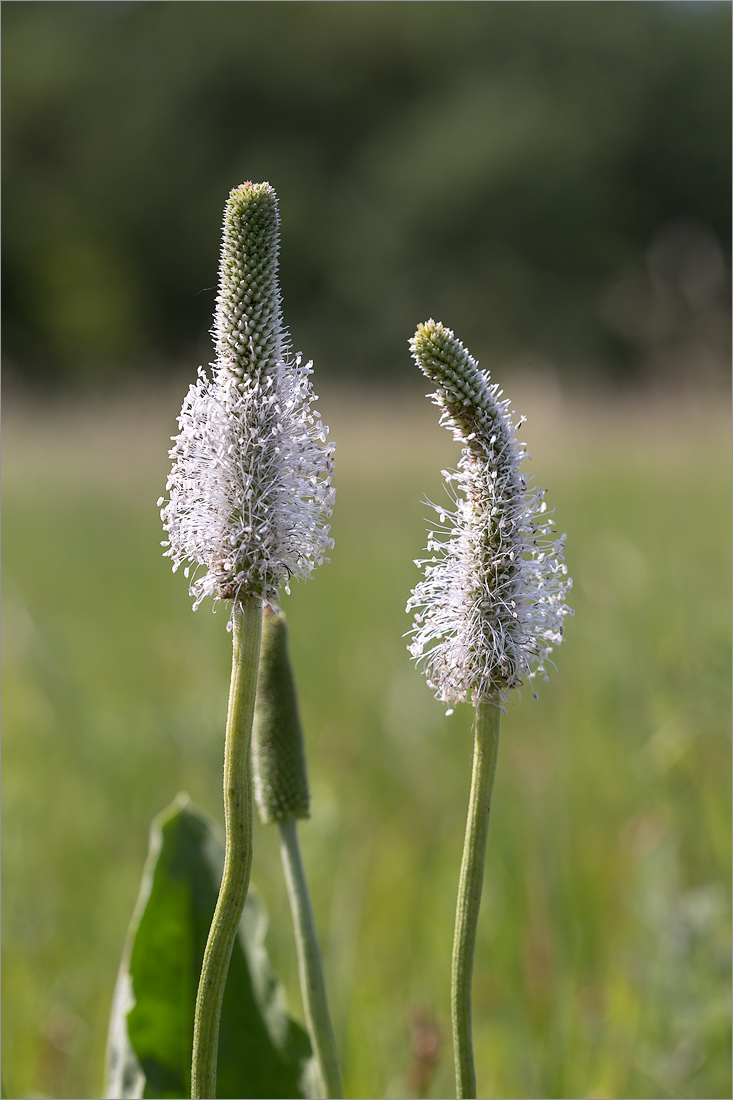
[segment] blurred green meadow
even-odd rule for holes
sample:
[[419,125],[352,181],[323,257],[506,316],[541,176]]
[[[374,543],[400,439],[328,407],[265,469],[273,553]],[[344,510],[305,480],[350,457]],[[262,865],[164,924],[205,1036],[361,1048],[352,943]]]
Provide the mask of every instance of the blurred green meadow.
[[[474,992],[475,1043],[481,1097],[730,1097],[730,437],[728,396],[576,398],[519,382],[506,387],[517,409],[528,412],[529,464],[566,532],[574,611],[549,682],[512,700],[503,726],[478,943]],[[186,582],[162,557],[156,500],[165,489],[167,445],[187,382],[154,392],[141,389],[105,403],[90,397],[35,405],[7,398],[4,420],[3,813],[3,1095],[9,1097],[100,1097],[107,1017],[123,940],[137,894],[151,818],[183,790],[221,821],[221,771],[230,653],[225,610],[191,612]],[[470,710],[446,717],[406,654],[404,605],[418,574],[429,510],[421,500],[440,495],[440,468],[457,461],[457,449],[418,387],[411,393],[324,391],[320,408],[338,445],[334,561],[285,599],[309,753],[314,815],[301,831],[349,1097],[453,1096],[449,1022],[449,971],[455,896],[470,773]],[[274,829],[257,826],[253,877],[271,914],[269,946],[295,1014],[301,1015],[293,942]]]

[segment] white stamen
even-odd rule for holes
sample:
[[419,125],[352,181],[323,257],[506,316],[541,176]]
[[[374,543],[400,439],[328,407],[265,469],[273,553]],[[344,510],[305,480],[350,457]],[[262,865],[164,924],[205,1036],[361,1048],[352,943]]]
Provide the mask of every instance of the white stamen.
[[428,550],[438,555],[419,562],[425,576],[413,591],[406,609],[415,611],[410,652],[423,666],[429,684],[444,703],[477,702],[494,695],[502,699],[524,677],[546,676],[545,661],[562,637],[562,619],[573,612],[564,602],[572,583],[563,564],[564,536],[555,538],[541,490],[532,489],[519,470],[524,451],[516,439],[508,399],[500,399],[502,392],[449,329],[432,320],[419,327],[410,344],[417,366],[438,386],[431,399],[441,410],[440,422],[464,445],[457,471],[443,472],[449,491],[455,494],[455,510],[437,508],[441,522],[450,524],[444,541],[430,531]]
[[[197,382],[191,386],[178,419],[180,429],[170,453],[173,464],[160,517],[169,536],[174,572],[184,560],[207,570],[190,585],[195,609],[208,594],[219,600],[253,595],[277,607],[279,587],[290,578],[307,578],[333,544],[327,523],[333,507],[333,445],[324,445],[324,426],[312,418],[313,390],[309,381],[312,365],[291,354],[283,325],[277,274],[279,219],[276,196],[269,184],[245,184],[231,191],[225,212],[215,327],[217,357],[212,378],[201,368]],[[251,337],[244,343],[239,338],[243,327]]]

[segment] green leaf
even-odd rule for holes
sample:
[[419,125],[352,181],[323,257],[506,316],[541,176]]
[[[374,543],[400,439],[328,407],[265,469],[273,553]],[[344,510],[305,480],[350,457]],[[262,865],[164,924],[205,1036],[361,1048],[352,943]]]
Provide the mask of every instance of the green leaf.
[[[152,822],[150,848],[140,893],[124,951],[113,1002],[108,1044],[106,1096],[115,1100],[148,1097],[161,1099],[189,1097],[194,1008],[201,962],[217,897],[223,863],[223,845],[214,825],[182,795]],[[251,886],[232,957],[222,1008],[218,1056],[217,1093],[218,1098],[298,1098],[313,1095],[314,1067],[307,1033],[287,1013],[283,988],[272,969],[264,943],[268,916]]]

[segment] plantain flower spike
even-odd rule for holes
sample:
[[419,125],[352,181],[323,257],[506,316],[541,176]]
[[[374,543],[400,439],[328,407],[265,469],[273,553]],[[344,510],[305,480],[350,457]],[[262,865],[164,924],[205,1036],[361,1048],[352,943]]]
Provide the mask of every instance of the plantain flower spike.
[[304,740],[288,646],[288,632],[285,616],[267,609],[263,617],[262,637],[253,730],[253,772],[255,797],[261,821],[265,824],[310,817],[310,798]]
[[429,534],[426,560],[415,562],[424,570],[424,578],[413,591],[406,610],[415,612],[410,652],[422,666],[437,698],[447,704],[496,698],[502,701],[523,678],[546,677],[547,657],[561,641],[564,617],[573,613],[564,601],[572,584],[563,561],[565,534],[557,539],[541,489],[533,488],[519,470],[526,451],[515,435],[524,418],[513,425],[509,402],[450,329],[431,319],[419,326],[409,345],[417,366],[437,388],[431,399],[441,410],[440,422],[464,445],[457,471],[442,471],[455,509],[429,504],[438,514],[440,526]]
[[278,279],[279,215],[275,190],[267,183],[245,183],[231,190],[225,210],[214,328],[216,358],[211,376],[200,368],[197,382],[191,386],[178,419],[179,430],[170,453],[172,468],[167,484],[168,497],[158,501],[168,540],[163,543],[176,571],[184,563],[196,609],[206,596],[237,601],[251,595],[277,608],[279,588],[294,578],[307,578],[332,546],[328,523],[333,505],[333,446],[327,443],[327,431],[313,405],[317,399],[310,381],[313,366],[292,353],[283,320]]

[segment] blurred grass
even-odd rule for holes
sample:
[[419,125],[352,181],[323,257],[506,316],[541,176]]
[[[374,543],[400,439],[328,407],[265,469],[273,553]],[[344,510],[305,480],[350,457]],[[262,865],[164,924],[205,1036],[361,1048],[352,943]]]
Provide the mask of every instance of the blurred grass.
[[[479,1095],[509,1097],[724,1097],[730,1095],[730,625],[730,444],[727,399],[561,400],[556,393],[510,387],[517,408],[527,409],[532,468],[566,530],[575,609],[550,683],[508,706],[497,777],[473,992]],[[171,577],[157,545],[161,536],[155,504],[166,480],[166,446],[184,387],[178,392],[132,394],[113,405],[32,406],[6,401],[4,442],[3,793],[3,1077],[6,1096],[100,1096],[107,1013],[123,938],[137,892],[150,820],[182,788],[220,820],[222,740],[230,657],[225,613],[192,612],[182,576]],[[470,714],[465,707],[447,719],[407,657],[403,609],[424,544],[427,511],[420,498],[440,494],[439,470],[458,455],[419,391],[411,398],[340,394],[321,404],[338,445],[334,562],[286,600],[310,761],[314,814],[302,834],[350,1097],[452,1096],[448,985],[454,902],[470,768]],[[271,913],[270,946],[296,1012],[300,1009],[293,947],[274,831],[258,827],[254,875]],[[443,1045],[433,1074],[428,1050],[438,1033]]]

